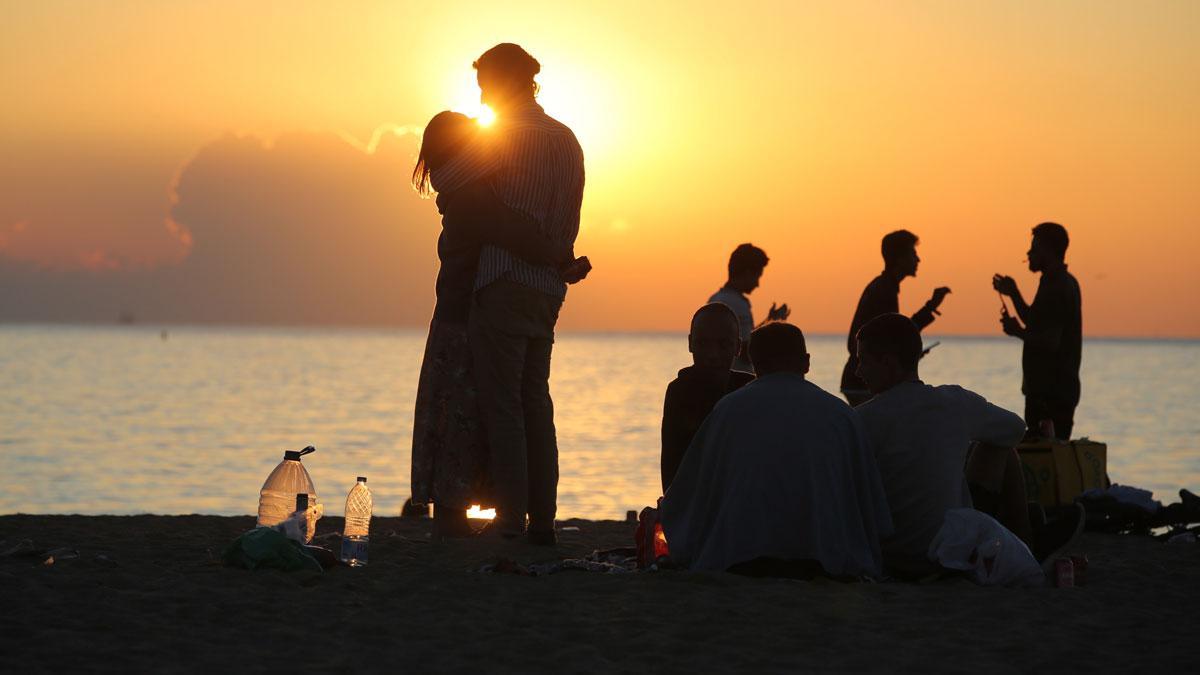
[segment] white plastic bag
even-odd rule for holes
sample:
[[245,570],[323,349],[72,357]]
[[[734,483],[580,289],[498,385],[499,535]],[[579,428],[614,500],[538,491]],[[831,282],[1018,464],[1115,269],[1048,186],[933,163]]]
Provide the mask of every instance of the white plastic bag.
[[976,583],[987,586],[1037,587],[1046,584],[1044,572],[1026,545],[1014,534],[988,515],[970,508],[957,508],[947,511],[941,528],[930,544],[927,557],[946,568],[967,571]]

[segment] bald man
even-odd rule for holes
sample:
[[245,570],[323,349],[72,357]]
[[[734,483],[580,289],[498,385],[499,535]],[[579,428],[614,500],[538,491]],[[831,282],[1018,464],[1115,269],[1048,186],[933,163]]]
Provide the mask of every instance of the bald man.
[[668,385],[665,398],[662,428],[662,446],[661,467],[663,492],[667,490],[696,432],[716,404],[724,395],[740,388],[755,378],[751,373],[733,370],[733,364],[742,348],[738,318],[727,305],[717,302],[703,305],[693,316],[688,340],[689,350],[693,358],[693,365],[679,371],[677,378]]

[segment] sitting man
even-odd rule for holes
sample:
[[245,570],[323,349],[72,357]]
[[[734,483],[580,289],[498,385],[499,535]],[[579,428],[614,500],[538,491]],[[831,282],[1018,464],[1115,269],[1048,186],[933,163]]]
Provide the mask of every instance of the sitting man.
[[949,509],[975,506],[993,516],[1028,544],[1037,559],[1043,562],[1075,538],[1082,526],[1082,515],[1075,508],[1052,526],[1042,526],[1033,534],[1027,508],[1023,476],[1014,446],[1021,441],[1026,427],[1021,417],[986,401],[983,397],[956,385],[930,386],[919,380],[918,365],[923,347],[918,327],[910,318],[891,312],[868,321],[857,331],[857,373],[875,397],[855,408],[870,439],[889,505],[895,533],[883,541],[884,565],[892,575],[902,578],[916,578],[941,571],[928,557],[928,550]]
[[663,493],[667,490],[696,432],[718,401],[725,395],[740,388],[754,379],[753,374],[730,369],[741,348],[738,318],[726,304],[709,303],[697,310],[692,319],[688,342],[689,350],[693,358],[693,365],[680,370],[677,378],[667,386],[662,424],[662,442],[661,469]]
[[836,577],[878,576],[881,571],[880,539],[891,534],[891,522],[878,473],[860,422],[850,406],[804,379],[810,365],[803,334],[795,325],[772,322],[753,332],[749,351],[759,379],[721,399],[696,434],[667,493],[661,501],[660,516],[673,562],[692,569],[803,577],[824,574]]

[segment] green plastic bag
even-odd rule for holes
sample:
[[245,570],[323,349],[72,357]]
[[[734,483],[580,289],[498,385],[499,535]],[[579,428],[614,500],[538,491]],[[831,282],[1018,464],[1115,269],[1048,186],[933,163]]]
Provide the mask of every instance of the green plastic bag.
[[320,564],[315,558],[305,551],[302,545],[269,527],[257,527],[242,534],[226,548],[221,557],[226,565],[248,569],[269,568],[290,571],[310,570],[319,572],[323,571]]

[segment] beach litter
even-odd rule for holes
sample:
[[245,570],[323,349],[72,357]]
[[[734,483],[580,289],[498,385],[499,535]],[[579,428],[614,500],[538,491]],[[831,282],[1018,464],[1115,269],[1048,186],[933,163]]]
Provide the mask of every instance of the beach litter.
[[[948,569],[964,571],[973,582],[983,586],[1034,587],[1044,586],[1046,581],[1042,568],[1024,543],[996,520],[981,512],[967,507],[947,510],[941,528],[930,544],[928,551],[929,559]],[[1064,576],[1067,568],[1073,569],[1072,561],[1067,557],[1058,571],[1060,579]]]
[[622,549],[596,550],[582,558],[569,558],[551,561],[523,564],[509,558],[502,557],[477,569],[478,573],[514,574],[520,576],[540,577],[567,571],[581,571],[606,574],[629,574],[638,572],[637,559],[633,549],[621,548]]
[[286,571],[324,571],[321,563],[300,543],[269,527],[257,527],[242,534],[227,547],[222,554],[224,565],[252,570],[263,568],[278,569]]
[[23,539],[11,543],[7,541],[0,542],[0,557],[20,557],[36,555],[39,551],[35,547],[31,539]]

